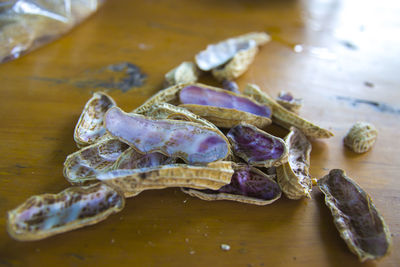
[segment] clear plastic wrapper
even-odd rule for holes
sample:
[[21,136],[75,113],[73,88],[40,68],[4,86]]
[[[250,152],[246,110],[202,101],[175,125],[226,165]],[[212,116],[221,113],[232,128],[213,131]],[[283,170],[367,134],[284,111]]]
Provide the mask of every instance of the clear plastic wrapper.
[[97,10],[104,0],[16,0],[4,1],[0,0],[0,62],[8,61],[17,58],[26,53],[63,35],[79,23]]

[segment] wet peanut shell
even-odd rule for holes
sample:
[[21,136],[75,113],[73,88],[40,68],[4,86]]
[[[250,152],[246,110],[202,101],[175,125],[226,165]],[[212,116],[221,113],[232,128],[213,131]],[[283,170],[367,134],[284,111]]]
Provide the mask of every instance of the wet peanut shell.
[[356,122],[350,129],[346,135],[343,140],[344,144],[353,151],[357,153],[362,153],[366,152],[371,149],[375,142],[377,137],[378,132],[374,125],[370,123],[364,122]]
[[195,166],[183,164],[172,164],[155,167],[129,170],[116,170],[100,174],[96,177],[100,180],[117,188],[124,193],[125,197],[129,197],[138,193],[138,191],[142,191],[148,189],[158,189],[170,187],[189,187],[202,189],[207,188],[214,189],[218,189],[222,186],[230,183],[233,172],[231,162],[227,161],[219,161],[207,164],[206,166]]
[[102,136],[106,134],[105,129],[103,125],[103,117],[107,110],[116,105],[115,101],[111,97],[106,94],[102,92],[97,92],[93,94],[93,95],[85,105],[74,131],[74,139],[78,147],[83,147],[97,142]]
[[[260,205],[265,205],[270,204],[279,199],[281,195],[281,191],[278,184],[274,180],[274,175],[268,175],[253,167],[242,164],[235,164],[234,166],[235,172],[232,177],[231,183],[222,187],[217,190],[201,190],[190,188],[182,188],[183,192],[195,197],[205,200],[211,201],[216,200],[231,200],[249,204]],[[263,197],[260,196],[261,193]]]
[[119,157],[129,146],[117,139],[109,137],[110,138],[104,138],[98,142],[89,146],[83,148],[78,151],[68,155],[64,163],[63,175],[71,184],[83,184],[90,181],[94,181],[97,174],[105,171],[111,169]]
[[257,85],[252,84],[248,84],[245,89],[243,93],[248,96],[261,103],[271,106],[272,110],[272,120],[276,123],[289,130],[292,125],[302,131],[307,137],[314,138],[328,138],[333,136],[333,133],[314,124],[308,121],[294,113],[289,111],[280,105],[272,98],[265,93],[261,91]]
[[227,135],[229,141],[230,141],[234,155],[235,155],[241,158],[251,166],[267,167],[279,166],[288,161],[288,149],[284,140],[263,131],[252,125],[244,123],[241,123],[231,128]]
[[117,191],[111,187],[102,183],[98,183],[93,185],[85,187],[71,187],[57,194],[46,194],[32,197],[15,209],[8,212],[7,230],[11,237],[20,241],[30,241],[43,239],[54,235],[72,230],[97,223],[104,220],[110,215],[123,209],[125,202],[123,196]]
[[382,216],[376,208],[370,197],[362,188],[346,175],[344,171],[339,169],[334,169],[329,172],[329,174],[318,180],[318,186],[325,196],[325,203],[331,211],[334,221],[334,223],[342,238],[346,243],[351,252],[357,255],[361,262],[368,260],[378,259],[388,254],[391,248],[391,234]]
[[306,136],[301,131],[294,127],[292,127],[290,133],[286,136],[285,141],[289,151],[288,162],[281,165],[276,168],[277,176],[277,180],[284,194],[290,199],[299,199],[304,197],[311,198],[312,180],[309,174],[310,160],[310,155],[312,147]]
[[190,164],[203,164],[227,158],[231,153],[229,143],[224,135],[213,128],[206,127],[200,124],[186,121],[155,119],[136,114],[128,114],[122,111],[118,108],[114,107],[108,111],[105,117],[105,126],[108,132],[113,136],[128,144],[136,150],[143,153],[159,152],[169,157],[178,157]]
[[248,49],[239,51],[231,60],[224,65],[220,67],[215,68],[212,70],[212,74],[216,79],[220,81],[227,80],[233,80],[237,78],[247,71],[247,70],[253,61],[258,51],[257,45]]

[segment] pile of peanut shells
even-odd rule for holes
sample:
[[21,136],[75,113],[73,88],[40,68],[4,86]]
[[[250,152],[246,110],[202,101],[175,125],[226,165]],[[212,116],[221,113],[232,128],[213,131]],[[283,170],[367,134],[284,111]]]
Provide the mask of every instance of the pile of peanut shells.
[[[122,111],[111,97],[101,92],[95,93],[85,106],[74,131],[74,139],[80,150],[68,156],[64,164],[64,176],[73,186],[58,194],[47,194],[31,197],[23,204],[8,213],[8,232],[14,238],[22,241],[42,239],[60,233],[96,223],[123,209],[126,198],[135,196],[144,190],[180,187],[184,193],[206,200],[229,200],[258,205],[268,205],[279,199],[283,193],[289,199],[309,198],[314,183],[309,174],[311,144],[309,139],[332,137],[331,132],[312,123],[296,114],[302,103],[289,93],[282,92],[277,99],[273,99],[256,85],[248,84],[241,94],[233,80],[245,72],[253,60],[260,46],[270,41],[266,33],[250,33],[215,44],[196,55],[196,63],[185,62],[166,74],[167,88],[162,90],[131,112]],[[351,251],[357,255],[361,261],[380,258],[389,252],[391,241],[389,230],[367,193],[363,190],[341,170],[335,169],[316,183],[325,196],[325,201],[332,213],[336,227]],[[366,152],[376,139],[376,130],[371,124],[357,123],[343,140],[346,145],[360,152]],[[209,70],[224,85],[225,89],[196,83],[199,75]],[[273,122],[289,130],[284,140],[266,132],[266,127]]]

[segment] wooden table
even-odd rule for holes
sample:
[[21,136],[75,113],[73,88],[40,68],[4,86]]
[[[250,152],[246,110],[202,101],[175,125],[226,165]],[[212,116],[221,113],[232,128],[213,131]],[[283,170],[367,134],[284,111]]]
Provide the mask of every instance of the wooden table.
[[[400,166],[399,124],[400,112],[400,26],[400,4],[396,1],[275,0],[253,1],[237,0],[149,1],[109,0],[100,11],[64,37],[17,60],[0,65],[1,96],[0,109],[0,152],[0,266],[288,266],[399,266],[400,223]],[[62,176],[63,163],[67,155],[77,150],[72,137],[74,127],[85,103],[95,90],[107,91],[122,109],[129,111],[162,88],[164,73],[186,60],[190,60],[208,44],[251,31],[267,31],[274,39],[261,49],[250,69],[236,81],[242,89],[248,82],[255,83],[274,96],[281,90],[291,91],[295,96],[305,99],[301,115],[335,133],[332,139],[314,141],[311,157],[311,175],[322,178],[331,168],[342,168],[369,193],[391,229],[393,241],[392,253],[381,261],[360,264],[338,235],[320,192],[315,188],[311,199],[294,201],[283,198],[271,205],[262,207],[226,201],[209,202],[186,196],[178,188],[148,191],[128,200],[124,210],[99,224],[35,242],[16,242],[6,234],[6,213],[33,195],[58,192],[70,186]],[[342,138],[355,121],[373,122],[379,130],[378,140],[370,152],[358,155],[343,147]],[[107,66],[130,61],[148,75],[144,85],[124,92],[106,85],[118,74],[107,71]],[[221,244],[230,244],[230,251],[222,251]],[[216,83],[206,76],[205,81]]]

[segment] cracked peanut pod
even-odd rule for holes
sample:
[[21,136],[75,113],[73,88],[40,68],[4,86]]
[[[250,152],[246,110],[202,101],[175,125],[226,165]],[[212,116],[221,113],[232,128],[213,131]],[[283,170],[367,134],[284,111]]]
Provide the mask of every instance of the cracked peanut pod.
[[374,125],[370,123],[364,122],[358,122],[353,125],[344,138],[344,144],[348,147],[353,151],[357,153],[362,153],[366,152],[371,149],[376,140],[378,132]]
[[168,157],[158,152],[149,153],[147,154],[143,154],[138,152],[134,149],[130,147],[121,154],[115,163],[112,168],[113,170],[118,169],[133,169],[149,167],[154,167],[162,165],[172,164],[176,162],[176,159]]
[[32,197],[15,209],[8,212],[7,231],[15,239],[21,241],[26,241],[39,240],[54,235],[97,223],[104,220],[110,215],[122,210],[125,202],[123,196],[113,188],[105,184],[99,183],[85,187],[71,187],[58,194],[46,194]]
[[258,102],[271,106],[272,110],[272,120],[276,123],[289,130],[291,126],[293,126],[299,129],[307,136],[311,138],[328,138],[333,136],[333,133],[314,124],[306,120],[294,113],[287,110],[276,102],[276,101],[265,93],[261,91],[257,85],[252,84],[248,84],[245,89],[243,93],[248,96],[249,96]]
[[195,59],[197,65],[201,70],[205,71],[209,71],[226,63],[230,60],[239,52],[243,50],[247,50],[258,46],[263,45],[269,41],[270,37],[266,33],[258,32],[252,32],[247,34],[227,39],[218,43],[208,45],[206,49],[196,54]]
[[200,73],[195,64],[196,63],[190,62],[183,62],[178,66],[170,71],[165,75],[165,79],[167,86],[171,86],[182,83],[193,83],[197,81]]
[[277,176],[277,180],[284,194],[290,199],[299,199],[304,197],[311,198],[310,193],[312,189],[312,180],[309,174],[310,158],[310,154],[312,147],[306,136],[301,131],[294,127],[292,127],[290,133],[286,136],[285,141],[289,151],[288,162],[276,168]]
[[128,114],[116,107],[108,111],[105,117],[105,127],[110,134],[128,144],[136,150],[143,153],[160,152],[169,157],[178,157],[190,164],[203,164],[227,158],[231,153],[228,141],[224,135],[212,128],[196,123],[176,120],[154,119],[136,114]]
[[377,210],[370,197],[364,190],[351,179],[347,177],[344,171],[339,169],[333,169],[327,175],[318,181],[318,186],[325,196],[325,203],[331,211],[334,221],[335,226],[346,243],[351,252],[357,255],[361,262],[381,258],[389,253],[391,245],[391,234],[382,216]]
[[234,155],[235,155],[241,158],[251,166],[266,167],[266,168],[281,165],[287,161],[288,157],[288,150],[285,142],[281,139],[265,132],[251,125],[245,123],[241,123],[231,128],[227,135],[229,141],[230,141]]
[[227,80],[233,80],[237,78],[247,71],[247,70],[253,61],[255,57],[258,52],[258,48],[259,47],[255,46],[248,49],[239,51],[234,56],[230,61],[223,65],[212,70],[212,74],[216,79],[220,81]]
[[229,200],[258,205],[267,205],[279,199],[281,195],[281,190],[278,184],[274,180],[272,175],[268,175],[253,167],[243,164],[237,164],[234,168],[235,170],[230,183],[217,190],[199,190],[191,188],[182,188],[182,191],[192,196],[194,196],[204,200]]
[[245,96],[222,89],[204,85],[202,84],[193,84],[182,88],[179,93],[179,99],[181,106],[202,117],[220,127],[230,128],[241,122],[246,122],[255,125],[260,128],[262,128],[270,124],[271,110],[267,105],[259,104],[250,98]]
[[223,186],[230,183],[233,171],[230,161],[219,161],[210,163],[205,166],[195,166],[184,164],[172,164],[149,168],[135,169],[115,170],[100,174],[96,178],[124,192],[125,197],[130,197],[136,195],[144,190],[153,189],[160,189],[170,187],[187,187],[203,189],[209,188],[212,189],[218,189]]
[[103,138],[102,140],[92,145],[85,147],[78,151],[68,155],[64,163],[64,171],[63,169],[64,177],[72,184],[82,184],[90,181],[94,181],[97,174],[105,171],[111,169],[118,158],[129,146],[117,139],[111,138]]
[[78,147],[83,147],[97,142],[100,138],[104,136],[106,132],[103,123],[103,118],[108,109],[116,105],[115,101],[111,97],[106,94],[102,92],[95,92],[93,96],[86,104],[81,114],[77,124],[74,131],[74,139]]
[[293,95],[289,92],[287,92],[281,91],[276,99],[275,99],[277,103],[281,105],[281,106],[294,113],[298,114],[300,107],[301,109],[302,103],[302,99],[298,99],[293,97]]

